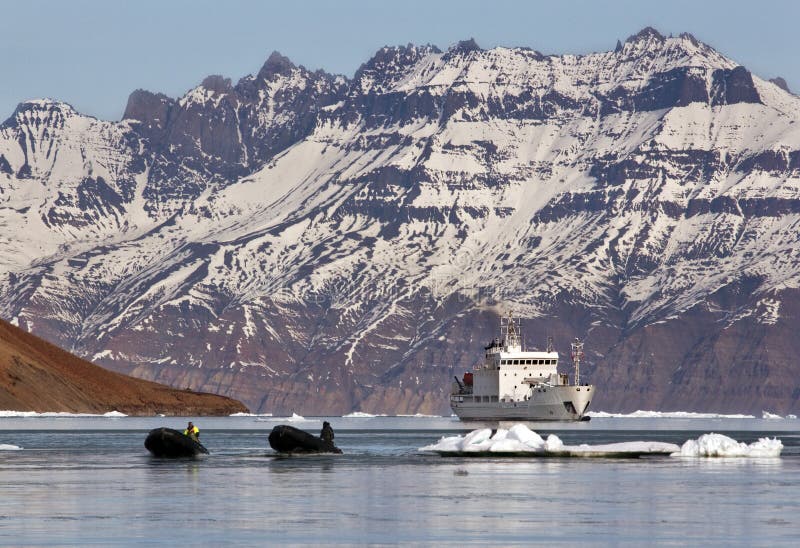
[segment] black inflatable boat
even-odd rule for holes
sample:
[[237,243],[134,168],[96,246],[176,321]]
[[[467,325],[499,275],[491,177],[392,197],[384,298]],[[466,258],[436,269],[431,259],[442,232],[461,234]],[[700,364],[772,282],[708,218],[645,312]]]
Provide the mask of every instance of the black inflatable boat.
[[202,454],[208,454],[209,452],[202,444],[185,435],[180,431],[162,427],[150,431],[144,443],[146,449],[152,453],[155,457],[175,458],[196,456]]
[[343,452],[333,444],[324,441],[318,437],[297,428],[286,425],[279,425],[274,427],[268,438],[269,444],[276,452],[289,454],[298,453],[335,453],[340,454]]

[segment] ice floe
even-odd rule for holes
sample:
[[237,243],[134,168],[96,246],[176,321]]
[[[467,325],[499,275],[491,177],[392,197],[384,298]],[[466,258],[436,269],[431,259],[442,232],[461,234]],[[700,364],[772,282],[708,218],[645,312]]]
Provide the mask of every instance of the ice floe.
[[429,451],[447,455],[493,454],[500,455],[565,456],[594,457],[633,457],[651,454],[667,455],[679,451],[680,447],[675,444],[651,441],[626,442],[598,445],[565,445],[559,437],[553,434],[548,435],[546,440],[523,424],[517,424],[508,429],[499,429],[495,431],[487,428],[475,430],[463,436],[444,437],[438,443],[420,448],[419,451]]
[[755,418],[755,415],[741,414],[726,414],[708,413],[688,412],[684,411],[666,412],[638,410],[632,413],[611,413],[600,411],[588,412],[587,415],[593,418],[667,418],[710,419],[720,418],[733,419],[738,419]]
[[778,438],[761,438],[757,441],[748,445],[721,434],[709,433],[701,436],[695,440],[687,440],[673,456],[690,457],[779,457],[784,446]]
[[272,413],[260,414],[247,413],[241,412],[240,412],[229,415],[231,417],[272,417],[273,415]]
[[5,444],[0,444],[0,451],[9,451],[22,450],[22,447],[16,446],[17,445]]
[[261,416],[257,416],[256,421],[281,422],[300,422],[309,421],[313,423],[314,419],[307,419],[304,417],[295,413],[292,413],[291,417],[274,417],[270,414]]
[[551,434],[544,438],[523,424],[517,424],[510,428],[493,430],[486,428],[475,430],[463,436],[442,437],[438,443],[419,448],[419,452],[434,452],[447,456],[451,455],[470,456],[487,455],[581,457],[638,457],[648,455],[668,455],[678,457],[779,457],[783,446],[779,439],[763,438],[749,445],[720,434],[711,433],[702,435],[697,440],[688,440],[681,447],[675,444],[655,441],[638,441],[591,445],[587,444],[567,445],[556,435]]
[[91,417],[116,418],[127,417],[127,415],[117,411],[113,411],[102,414],[78,413],[56,412],[40,412],[18,411],[7,411],[0,411],[0,418],[37,418],[41,417],[46,418],[72,418]]

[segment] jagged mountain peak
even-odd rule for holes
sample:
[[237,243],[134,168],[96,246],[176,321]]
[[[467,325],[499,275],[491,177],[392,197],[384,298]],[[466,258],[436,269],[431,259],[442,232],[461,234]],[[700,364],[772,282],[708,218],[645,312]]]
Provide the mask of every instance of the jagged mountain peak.
[[473,37],[459,42],[448,48],[448,53],[468,53],[472,51],[482,51],[482,50]]
[[125,120],[133,120],[151,124],[162,129],[167,122],[168,112],[175,100],[162,93],[156,93],[141,89],[137,89],[130,94],[122,119]]
[[290,59],[277,51],[273,51],[267,59],[257,74],[257,78],[261,80],[272,80],[276,75],[287,76],[291,74],[292,70],[296,69],[297,67]]
[[360,93],[370,89],[378,90],[387,88],[393,83],[404,77],[411,68],[423,59],[433,54],[440,54],[441,50],[436,46],[429,44],[418,46],[410,43],[406,45],[392,46],[385,46],[381,48],[367,61],[358,68],[353,78],[353,91]]
[[434,45],[428,44],[419,46],[409,43],[408,44],[395,46],[385,46],[376,51],[371,58],[360,66],[357,70],[354,77],[356,80],[365,73],[386,72],[395,72],[403,69],[416,62],[420,59],[432,53],[441,53],[440,49]]
[[792,93],[786,81],[783,77],[778,76],[773,78],[769,79],[769,81],[777,86],[781,89],[789,93]]
[[635,34],[630,36],[626,39],[626,43],[645,42],[649,42],[653,41],[662,43],[668,39],[653,27],[647,26]]
[[730,68],[730,61],[715,50],[689,33],[682,33],[674,38],[671,34],[668,38],[652,27],[646,27],[637,33],[627,38],[624,43],[618,42],[614,52],[623,57],[643,57],[666,56],[672,58],[679,64],[719,65],[719,68]]
[[28,100],[19,103],[11,116],[3,122],[2,126],[4,127],[33,122],[35,123],[56,117],[62,118],[80,115],[69,103],[49,98],[41,98]]
[[684,32],[679,34],[679,38],[680,38],[689,42],[695,45],[695,46],[699,46],[702,44],[693,34],[686,32]]
[[233,89],[230,78],[227,78],[220,75],[210,75],[202,80],[201,86],[207,90],[219,94],[228,93],[232,91]]

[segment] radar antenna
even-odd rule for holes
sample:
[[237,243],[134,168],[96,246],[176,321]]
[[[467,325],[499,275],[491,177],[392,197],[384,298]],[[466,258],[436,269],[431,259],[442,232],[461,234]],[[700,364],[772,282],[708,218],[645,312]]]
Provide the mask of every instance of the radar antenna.
[[580,363],[584,357],[583,346],[584,346],[583,342],[579,339],[575,338],[571,345],[571,356],[574,364],[575,370],[575,385],[580,385]]

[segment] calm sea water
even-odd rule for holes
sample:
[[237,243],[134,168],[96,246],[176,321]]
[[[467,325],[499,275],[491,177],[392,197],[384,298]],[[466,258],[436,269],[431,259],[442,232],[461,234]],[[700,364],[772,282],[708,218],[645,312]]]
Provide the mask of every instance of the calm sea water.
[[[748,443],[766,435],[779,437],[786,446],[780,459],[680,459],[667,457],[630,460],[598,459],[459,459],[419,453],[417,448],[470,429],[450,418],[329,418],[336,431],[336,444],[346,452],[340,456],[277,457],[268,446],[267,435],[273,426],[288,420],[250,417],[194,418],[212,455],[197,459],[171,461],[151,458],[142,445],[148,430],[157,426],[184,427],[186,420],[171,418],[0,418],[0,443],[23,447],[22,451],[0,451],[0,545],[271,545],[368,544],[465,545],[539,544],[776,546],[796,545],[800,527],[800,420],[754,420],[599,419],[576,425],[530,425],[539,432],[557,433],[567,444],[649,440],[681,443],[713,430]],[[289,423],[317,433],[323,419]]]

